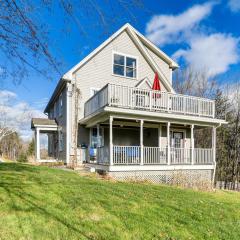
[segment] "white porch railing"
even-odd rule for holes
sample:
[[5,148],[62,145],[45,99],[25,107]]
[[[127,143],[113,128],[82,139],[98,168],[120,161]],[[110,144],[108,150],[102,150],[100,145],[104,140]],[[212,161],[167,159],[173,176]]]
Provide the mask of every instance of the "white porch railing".
[[194,150],[194,160],[195,164],[212,164],[213,158],[213,150],[211,149],[207,149],[197,148],[195,149]]
[[171,164],[191,164],[191,149],[189,148],[171,148],[170,150],[171,158],[170,156]]
[[[143,160],[141,161],[141,146],[119,146],[113,145],[113,165],[141,165],[139,164],[148,165],[164,165],[168,164],[167,148],[153,147],[143,147]],[[191,153],[191,148],[171,148],[170,151],[170,165],[200,164],[204,165],[207,164],[213,164],[213,149],[202,149],[198,148],[193,150],[193,159]]]
[[167,148],[153,147],[143,147],[143,164],[167,164]]
[[99,109],[105,106],[110,106],[133,109],[151,111],[165,112],[172,113],[182,114],[195,116],[212,117],[212,119],[215,115],[215,101],[209,99],[197,97],[158,91],[148,90],[120,85],[108,84],[99,91],[85,103],[85,117],[95,112]]
[[140,164],[140,146],[113,146],[113,164],[120,165],[129,165]]

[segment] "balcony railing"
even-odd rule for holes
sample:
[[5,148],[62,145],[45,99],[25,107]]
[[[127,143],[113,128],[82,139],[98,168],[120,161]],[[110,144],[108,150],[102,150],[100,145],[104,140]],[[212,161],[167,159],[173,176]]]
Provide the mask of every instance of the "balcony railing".
[[[192,150],[191,148],[170,148],[169,154],[170,155],[168,160],[168,149],[160,147],[143,147],[141,155],[141,146],[122,146],[114,145],[112,153],[113,155],[113,165],[193,165],[210,165],[214,163],[213,150],[212,148],[196,148]],[[98,148],[97,153],[98,151],[97,158],[97,163],[100,164],[109,165],[109,152],[107,148]]]
[[208,99],[191,96],[184,95],[152,90],[148,90],[137,88],[119,85],[111,84],[107,84],[93,96],[85,103],[85,117],[89,116],[99,110],[105,106],[110,106],[122,108],[126,108],[136,110],[140,110],[160,112],[172,113],[195,116],[208,117],[215,118],[215,101]]

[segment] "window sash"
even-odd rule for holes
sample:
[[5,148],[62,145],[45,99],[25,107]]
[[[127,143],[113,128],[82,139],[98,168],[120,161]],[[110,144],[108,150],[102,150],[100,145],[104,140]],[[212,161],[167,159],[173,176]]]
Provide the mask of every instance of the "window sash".
[[[113,74],[120,76],[122,76],[135,79],[137,76],[137,59],[133,57],[128,57],[128,56],[115,53],[113,55]],[[118,55],[124,57],[124,65],[117,63],[116,64],[114,59],[116,55]],[[123,75],[121,74],[117,74],[119,73],[114,72],[115,70],[114,66],[123,67]],[[127,59],[134,59],[135,61],[135,66],[128,66],[127,63]],[[127,69],[132,70],[133,74],[132,78],[131,76],[127,76]]]
[[92,147],[96,148],[97,146],[102,147],[104,146],[104,128],[100,127],[99,130],[99,138],[98,140],[97,133],[97,128],[91,128],[90,133],[91,131],[90,140],[90,147]]

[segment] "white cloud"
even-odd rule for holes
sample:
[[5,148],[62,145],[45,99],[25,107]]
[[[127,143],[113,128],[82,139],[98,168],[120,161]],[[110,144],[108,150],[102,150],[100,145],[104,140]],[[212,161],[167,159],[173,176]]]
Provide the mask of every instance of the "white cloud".
[[0,91],[0,125],[4,125],[17,131],[24,140],[29,140],[32,136],[32,132],[30,128],[30,124],[32,116],[33,117],[46,117],[41,111],[31,106],[26,102],[24,101],[20,101],[17,97],[17,95],[13,92],[5,90]]
[[171,43],[175,43],[183,38],[186,33],[191,31],[194,28],[211,13],[212,9],[216,2],[209,2],[201,5],[195,5],[182,13],[177,15],[154,15],[151,19],[147,24],[146,29],[146,36],[153,42],[158,45],[162,45]]
[[34,102],[34,107],[38,109],[43,109],[47,104],[49,100],[49,98],[45,98],[47,97],[43,98],[39,100]]
[[14,99],[18,96],[16,94],[10,91],[6,90],[2,90],[1,92],[0,90],[0,103],[2,104],[6,102],[10,102],[9,101]]
[[236,64],[239,60],[238,51],[238,47],[239,39],[233,37],[229,35],[218,33],[219,34],[203,35],[198,35],[192,36],[189,40],[189,47],[187,50],[183,49],[178,50],[173,56],[177,61],[181,57],[190,65],[195,69],[199,70],[203,70],[207,71],[209,76],[214,76],[226,72],[229,68],[231,64]]
[[[168,44],[184,44],[184,47],[174,53],[173,56],[176,60],[182,59],[183,61],[197,70],[204,70],[211,76],[223,73],[229,70],[231,64],[235,64],[239,62],[239,50],[238,52],[239,39],[224,33],[210,33],[202,29],[208,29],[203,24],[203,20],[207,18],[211,13],[213,8],[219,1],[211,1],[201,5],[195,5],[183,12],[177,15],[156,15],[151,18],[146,27],[146,36],[156,44],[160,46]],[[240,0],[237,0],[238,4],[233,0],[229,2],[235,2],[235,10],[239,4],[240,8]]]
[[236,12],[240,11],[240,0],[229,0],[228,5],[230,9],[232,12]]

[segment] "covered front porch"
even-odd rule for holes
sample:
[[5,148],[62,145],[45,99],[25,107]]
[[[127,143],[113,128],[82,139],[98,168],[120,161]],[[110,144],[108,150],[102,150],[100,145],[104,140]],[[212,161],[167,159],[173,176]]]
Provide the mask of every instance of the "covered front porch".
[[[33,131],[34,129],[35,149],[35,156],[36,162],[42,163],[49,162],[54,162],[58,161],[57,146],[58,148],[58,128],[57,123],[53,120],[42,118],[33,118],[31,122],[31,127]],[[47,149],[43,149],[45,150],[44,153],[42,148],[41,150],[41,135],[46,135],[45,141],[46,139],[47,141]]]
[[[206,125],[187,122],[183,123],[183,122],[143,119],[117,116],[109,116],[107,120],[100,121],[93,125],[89,125],[90,131],[90,138],[89,147],[97,148],[97,155],[95,160],[89,163],[96,165],[110,166],[111,169],[123,166],[133,169],[134,167],[137,169],[156,169],[158,165],[164,167],[168,166],[181,167],[192,166],[207,166],[212,169],[215,165],[216,130],[216,125]],[[194,136],[197,131],[204,128],[211,129],[211,140],[209,144],[201,147],[199,145],[195,146],[195,140]]]

